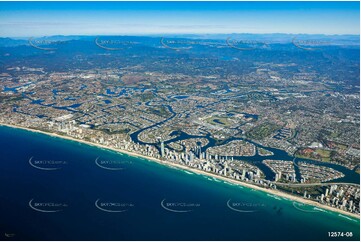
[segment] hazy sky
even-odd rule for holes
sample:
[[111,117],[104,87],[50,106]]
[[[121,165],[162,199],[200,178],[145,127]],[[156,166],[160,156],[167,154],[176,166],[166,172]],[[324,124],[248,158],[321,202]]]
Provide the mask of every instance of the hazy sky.
[[154,2],[43,2],[0,2],[0,37],[23,37],[53,35],[81,35],[134,34],[138,35],[176,33],[287,33],[296,34],[300,33],[317,34],[359,34],[360,24],[359,25],[360,11],[359,2]]

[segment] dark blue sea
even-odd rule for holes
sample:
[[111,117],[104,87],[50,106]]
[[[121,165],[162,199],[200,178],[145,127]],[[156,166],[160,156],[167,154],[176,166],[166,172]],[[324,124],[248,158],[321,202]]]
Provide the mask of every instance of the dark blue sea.
[[[7,240],[289,240],[360,240],[360,222],[356,219],[269,195],[263,192],[229,184],[203,176],[163,166],[153,162],[105,150],[79,143],[32,132],[0,126],[0,240]],[[344,237],[328,238],[328,232],[345,232]]]

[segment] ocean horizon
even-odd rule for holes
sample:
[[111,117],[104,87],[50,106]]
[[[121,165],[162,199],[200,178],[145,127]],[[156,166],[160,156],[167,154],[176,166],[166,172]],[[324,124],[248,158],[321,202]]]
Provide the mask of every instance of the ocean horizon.
[[0,202],[0,228],[2,239],[31,240],[275,240],[329,240],[329,232],[352,232],[353,237],[340,237],[335,240],[360,240],[360,220],[349,216],[307,205],[260,191],[229,183],[207,176],[165,166],[152,161],[127,155],[78,142],[15,128],[0,126],[0,151],[1,155],[0,170]]

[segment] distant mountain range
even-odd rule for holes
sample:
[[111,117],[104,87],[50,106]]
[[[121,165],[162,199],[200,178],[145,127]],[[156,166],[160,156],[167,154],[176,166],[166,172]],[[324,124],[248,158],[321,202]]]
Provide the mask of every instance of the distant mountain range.
[[[44,41],[68,41],[73,40],[94,41],[96,37],[116,38],[141,41],[154,40],[154,38],[159,38],[163,37],[168,38],[192,39],[207,40],[217,40],[217,41],[229,39],[237,40],[260,41],[277,44],[290,43],[294,40],[301,41],[307,40],[311,41],[321,41],[327,45],[349,45],[360,46],[360,35],[333,35],[311,34],[284,34],[280,33],[270,34],[253,34],[245,33],[241,34],[235,33],[231,34],[170,34],[160,35],[132,36],[123,35],[115,36],[85,36],[81,35],[67,36],[60,35],[52,36],[37,37],[32,39]],[[29,45],[29,37],[10,38],[6,37],[4,38],[0,38],[0,47],[7,47],[25,45]]]

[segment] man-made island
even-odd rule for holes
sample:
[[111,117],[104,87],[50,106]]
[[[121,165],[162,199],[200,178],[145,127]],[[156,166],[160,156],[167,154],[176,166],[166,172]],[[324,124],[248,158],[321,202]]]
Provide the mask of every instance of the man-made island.
[[[360,189],[359,184],[359,75],[353,71],[360,61],[347,53],[356,51],[353,47],[345,46],[322,47],[314,51],[308,51],[289,44],[276,43],[265,48],[259,46],[253,51],[244,52],[230,46],[223,39],[203,40],[182,40],[182,44],[192,45],[191,49],[168,48],[178,41],[162,38],[116,36],[62,41],[54,51],[40,50],[32,46],[4,47],[6,59],[0,73],[0,122],[4,125],[17,127],[53,135],[145,158],[164,164],[221,179],[356,217],[359,216]],[[115,51],[98,47],[100,43],[117,43],[123,46],[122,51]],[[18,48],[25,48],[23,57],[13,51]],[[70,51],[71,47],[76,48],[76,54]],[[268,55],[270,47],[272,51],[272,58]]]
[[[99,143],[95,143],[80,139],[62,135],[55,133],[50,133],[35,129],[0,123],[0,125],[15,128],[23,129],[32,132],[36,132],[55,137],[83,143],[89,145],[111,150],[117,152],[123,153],[131,156],[143,158],[173,168],[181,169],[199,174],[208,176],[238,185],[244,186],[253,189],[259,190],[271,194],[289,199],[299,203],[318,207],[360,219],[358,213],[347,211],[346,206],[331,206],[328,204],[324,203],[324,196],[322,193],[321,196],[322,200],[306,199],[311,197],[305,195],[304,198],[278,190],[276,184],[282,186],[289,186],[289,184],[281,183],[273,183],[266,180],[256,180],[258,179],[251,180],[247,178],[235,179],[231,176],[227,176],[227,174],[218,173],[218,174],[207,169],[199,169],[195,167],[185,165],[179,162],[171,162],[164,159],[156,158],[137,152],[137,147],[133,150],[125,150],[117,148],[113,146],[105,145]],[[351,189],[346,192],[347,194],[357,191],[359,192],[359,186],[355,184],[339,183],[326,183],[320,184],[302,184],[306,187],[310,186],[329,187],[331,188],[331,193],[327,187],[326,190],[326,194],[332,194],[336,190],[336,195],[340,190],[343,194],[344,188]]]

